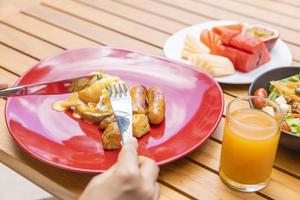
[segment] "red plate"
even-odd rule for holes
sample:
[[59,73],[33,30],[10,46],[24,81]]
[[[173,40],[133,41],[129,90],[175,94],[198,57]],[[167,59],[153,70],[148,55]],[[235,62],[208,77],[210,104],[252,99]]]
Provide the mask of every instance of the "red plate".
[[[166,59],[128,50],[109,48],[87,48],[68,51],[42,61],[32,68],[20,78],[16,85],[44,82],[64,79],[87,74],[101,69],[110,74],[119,76],[130,85],[140,82],[146,86],[159,86],[166,95],[166,119],[160,126],[151,126],[151,131],[139,140],[139,154],[153,158],[160,164],[164,164],[182,157],[196,148],[206,140],[214,130],[221,118],[223,111],[223,95],[219,85],[208,75],[198,71],[188,65]],[[6,122],[11,135],[20,146],[32,156],[54,166],[73,171],[88,172],[102,172],[109,168],[116,160],[119,151],[104,151],[101,142],[101,135],[96,125],[92,125],[80,120],[72,118],[70,112],[56,112],[51,109],[51,105],[56,101],[67,97],[71,94],[64,95],[32,96],[9,98],[6,107]]]

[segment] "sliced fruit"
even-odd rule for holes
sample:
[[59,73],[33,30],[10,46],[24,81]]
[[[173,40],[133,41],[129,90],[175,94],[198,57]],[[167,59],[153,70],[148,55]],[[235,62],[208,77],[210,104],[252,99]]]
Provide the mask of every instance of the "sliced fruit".
[[223,35],[221,34],[226,30],[231,30],[238,31],[238,33],[242,33],[241,32],[244,26],[242,25],[244,24],[239,23],[238,24],[234,24],[223,26],[219,26],[213,27],[212,31],[217,34],[219,35]]
[[204,44],[202,42],[198,41],[191,35],[187,34],[184,42],[184,46],[182,51],[181,56],[184,59],[188,59],[188,57],[194,54],[208,54],[210,53],[210,49]]
[[217,45],[221,43],[220,36],[213,32],[206,29],[204,29],[200,34],[200,41],[204,43],[206,46],[210,48],[211,52],[211,54],[216,54],[217,49]]
[[199,69],[208,73],[215,77],[217,77],[229,75],[233,74],[235,72],[234,67],[232,63],[228,58],[221,56],[206,54],[197,54],[190,57],[189,58],[189,62],[190,60],[191,64],[199,68]]
[[272,49],[279,37],[279,31],[277,30],[264,25],[258,24],[251,24],[253,25],[249,25],[245,26],[242,32],[242,34],[253,37],[256,37],[262,40],[265,44],[269,51]]
[[230,43],[233,37],[239,34],[239,32],[235,30],[231,30],[227,29],[229,30],[224,30],[221,35],[221,39],[222,43],[226,45],[230,45]]

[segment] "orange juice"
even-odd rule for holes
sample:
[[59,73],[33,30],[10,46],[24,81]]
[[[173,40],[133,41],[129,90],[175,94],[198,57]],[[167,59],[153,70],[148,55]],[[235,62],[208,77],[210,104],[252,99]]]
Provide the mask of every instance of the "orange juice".
[[279,123],[271,115],[259,110],[246,108],[244,109],[237,110],[227,115],[224,131],[224,135],[221,158],[220,169],[220,175],[223,180],[229,179],[231,181],[247,185],[262,184],[267,182],[270,176],[276,152],[280,134],[279,129]]

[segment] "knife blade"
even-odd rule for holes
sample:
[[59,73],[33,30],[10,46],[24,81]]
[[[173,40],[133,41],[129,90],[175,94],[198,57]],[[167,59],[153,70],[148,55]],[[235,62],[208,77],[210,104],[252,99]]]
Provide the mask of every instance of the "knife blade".
[[25,85],[7,88],[2,90],[0,90],[0,98],[7,97],[21,96],[32,95],[48,95],[63,94],[68,93],[77,92],[85,88],[92,83],[89,82],[93,80],[94,77],[95,81],[100,79],[97,75],[88,75],[86,76],[85,76],[73,78],[62,80],[57,81]]

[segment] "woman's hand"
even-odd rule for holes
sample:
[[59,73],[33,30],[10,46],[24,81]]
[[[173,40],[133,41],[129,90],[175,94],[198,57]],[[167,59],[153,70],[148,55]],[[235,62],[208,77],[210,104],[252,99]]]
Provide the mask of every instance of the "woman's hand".
[[88,185],[79,199],[80,200],[115,200],[119,199],[126,200],[155,200],[159,198],[159,185],[157,181],[159,169],[156,163],[152,160],[148,158],[137,155],[137,142],[135,138],[129,141],[123,146],[118,159],[117,163],[104,173],[93,178]]

